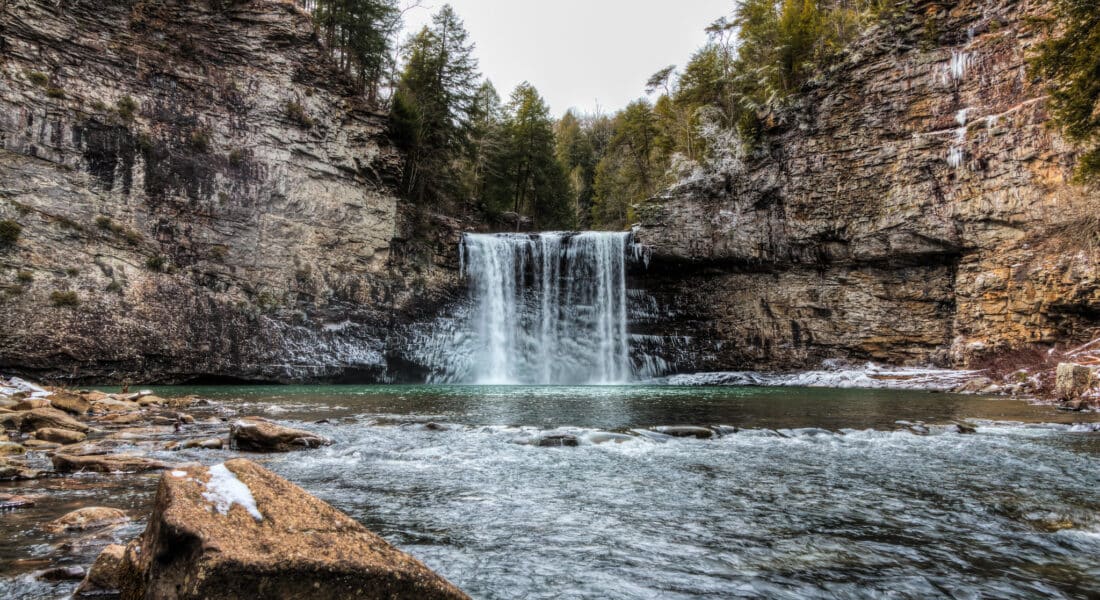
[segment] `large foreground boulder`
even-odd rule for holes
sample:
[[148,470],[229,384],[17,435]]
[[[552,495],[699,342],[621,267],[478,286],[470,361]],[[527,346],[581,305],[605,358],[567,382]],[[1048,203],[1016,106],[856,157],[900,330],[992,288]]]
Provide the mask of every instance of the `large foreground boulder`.
[[110,544],[98,556],[74,594],[74,598],[88,598],[116,596],[119,588],[119,576],[125,552],[125,547],[115,544]]
[[142,536],[127,546],[119,578],[122,600],[154,600],[272,598],[285,600],[367,598],[423,600],[468,598],[464,593],[412,557],[400,551],[346,515],[289,482],[250,461],[238,459],[211,468],[196,466],[163,474],[150,520]]
[[331,441],[312,432],[285,427],[257,417],[248,417],[235,421],[230,428],[230,441],[232,446],[238,450],[260,452],[284,452],[301,449],[312,448],[330,444]]

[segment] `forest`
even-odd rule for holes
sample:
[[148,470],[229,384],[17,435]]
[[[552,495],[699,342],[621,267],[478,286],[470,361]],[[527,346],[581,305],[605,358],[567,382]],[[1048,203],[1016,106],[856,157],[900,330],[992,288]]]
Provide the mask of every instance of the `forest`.
[[[401,10],[395,0],[301,0],[301,6],[313,13],[319,37],[369,100],[392,112],[393,138],[408,157],[400,194],[418,207],[458,214],[475,214],[491,222],[508,212],[531,218],[536,229],[624,229],[634,221],[633,206],[677,181],[715,171],[734,172],[740,163],[766,154],[768,133],[783,127],[805,88],[823,77],[826,68],[863,29],[902,11],[906,3],[896,0],[735,0],[729,13],[705,27],[707,41],[681,66],[667,65],[639,84],[639,98],[614,114],[582,114],[572,109],[557,119],[534,85],[525,81],[504,96],[479,71],[475,45],[452,6],[443,5],[423,29],[400,41]],[[1054,117],[1072,140],[1095,145],[1100,121],[1094,108],[1100,98],[1100,19],[1091,0],[1058,0],[1059,18],[1068,27],[1043,45],[1033,60],[1033,70],[1051,80]],[[1100,150],[1092,149],[1081,156],[1079,172],[1084,179],[1100,173]]]

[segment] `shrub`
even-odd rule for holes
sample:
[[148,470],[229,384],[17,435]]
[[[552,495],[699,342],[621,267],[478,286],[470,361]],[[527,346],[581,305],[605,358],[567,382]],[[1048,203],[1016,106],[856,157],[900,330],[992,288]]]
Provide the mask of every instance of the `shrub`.
[[14,245],[18,240],[22,232],[22,228],[17,222],[10,220],[2,220],[0,223],[0,248]]
[[106,291],[113,293],[121,293],[124,287],[120,282],[116,280],[112,280],[110,284],[106,287]]
[[203,153],[208,152],[211,142],[211,138],[209,133],[204,129],[200,128],[192,131],[189,138],[189,144],[195,151]]
[[27,71],[26,74],[29,80],[34,84],[40,87],[45,87],[48,85],[49,77],[43,73],[35,71]]
[[80,299],[76,292],[72,291],[55,291],[50,294],[51,304],[56,307],[77,307],[80,303]]
[[147,268],[153,271],[159,272],[163,270],[166,264],[166,258],[161,255],[156,255],[148,258],[145,263]]
[[295,101],[291,101],[286,103],[285,114],[288,119],[306,129],[312,128],[314,124],[313,120],[307,115],[303,106],[299,103]]
[[235,167],[239,166],[243,163],[244,159],[244,152],[238,148],[234,148],[228,155],[228,161],[230,165]]
[[78,269],[73,267],[70,267],[65,270],[66,275],[70,277],[74,277],[78,275],[79,274],[79,270]]
[[106,230],[111,230],[113,223],[109,217],[102,215],[95,217],[95,224],[100,228]]
[[34,276],[32,272],[28,270],[20,270],[17,274],[17,279],[20,283],[24,284],[28,284],[34,281]]
[[65,98],[65,92],[61,88],[55,87],[48,87],[46,90],[46,95],[51,98],[60,99]]
[[119,116],[126,121],[132,120],[138,108],[138,104],[131,96],[124,96],[117,101],[117,108]]

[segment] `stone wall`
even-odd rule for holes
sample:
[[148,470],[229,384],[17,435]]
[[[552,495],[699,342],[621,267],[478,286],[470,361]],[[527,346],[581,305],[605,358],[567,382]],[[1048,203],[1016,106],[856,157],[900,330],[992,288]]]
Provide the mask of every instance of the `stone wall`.
[[1049,123],[1043,88],[1028,74],[1025,61],[1044,31],[1032,18],[1050,16],[1050,4],[1039,0],[919,0],[899,16],[869,31],[779,125],[756,155],[678,185],[641,206],[639,237],[654,253],[650,270],[638,276],[639,284],[659,297],[659,312],[691,315],[659,333],[693,338],[693,369],[811,366],[828,357],[863,358],[895,363],[977,364],[1002,351],[1032,344],[1050,345],[1083,340],[1100,325],[1100,260],[1078,233],[1096,225],[1097,192],[1069,185],[1076,154]]
[[196,378],[281,379],[346,376],[373,378],[385,375],[386,340],[396,323],[437,301],[451,275],[432,261],[393,256],[402,213],[391,190],[400,173],[401,158],[387,140],[387,117],[366,105],[334,67],[314,35],[310,18],[291,3],[272,0],[217,2],[90,0],[9,0],[0,5],[0,220],[15,220],[23,229],[16,245],[0,249],[0,366],[49,378],[168,381]]

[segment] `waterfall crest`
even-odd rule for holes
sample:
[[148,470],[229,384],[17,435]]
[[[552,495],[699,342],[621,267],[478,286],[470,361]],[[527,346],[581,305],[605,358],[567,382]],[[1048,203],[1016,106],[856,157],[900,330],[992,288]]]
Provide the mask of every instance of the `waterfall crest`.
[[627,251],[633,252],[630,233],[606,232],[561,233],[551,232],[536,234],[465,234],[459,250],[463,274],[469,285],[470,303],[444,347],[445,351],[432,378],[434,382],[493,384],[607,384],[628,382],[632,377],[627,326],[626,268]]

